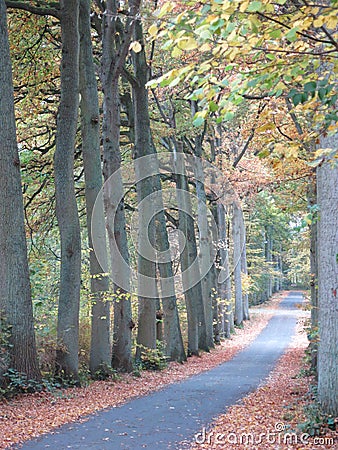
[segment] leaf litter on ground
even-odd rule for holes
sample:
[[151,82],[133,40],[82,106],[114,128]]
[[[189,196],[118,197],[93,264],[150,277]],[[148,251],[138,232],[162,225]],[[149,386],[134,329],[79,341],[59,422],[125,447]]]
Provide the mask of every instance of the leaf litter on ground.
[[163,371],[141,371],[139,377],[129,374],[121,374],[118,380],[95,381],[84,387],[60,390],[55,392],[44,392],[21,395],[8,401],[0,401],[0,449],[4,449],[52,430],[66,423],[82,420],[87,420],[87,416],[99,410],[112,407],[116,407],[134,398],[146,395],[153,391],[159,390],[171,383],[183,380],[194,375],[210,369],[230,359],[239,351],[251,343],[265,327],[282,299],[288,294],[284,291],[274,295],[270,301],[251,309],[251,320],[246,322],[243,329],[238,328],[230,339],[224,341],[209,352],[196,356],[191,357],[183,364],[172,362]]
[[317,450],[328,449],[334,450],[338,448],[338,432],[325,427],[319,436],[311,436],[303,430],[299,429],[298,425],[303,423],[307,420],[304,414],[304,408],[309,402],[309,393],[315,382],[313,377],[304,375],[309,372],[309,363],[305,361],[304,356],[309,343],[307,338],[306,329],[308,313],[304,312],[298,319],[295,335],[287,350],[277,363],[275,368],[261,386],[243,399],[239,403],[228,408],[225,414],[215,418],[214,422],[207,430],[203,429],[195,435],[194,442],[187,446],[187,442],[182,443],[182,448],[193,450],[211,449],[224,450]]

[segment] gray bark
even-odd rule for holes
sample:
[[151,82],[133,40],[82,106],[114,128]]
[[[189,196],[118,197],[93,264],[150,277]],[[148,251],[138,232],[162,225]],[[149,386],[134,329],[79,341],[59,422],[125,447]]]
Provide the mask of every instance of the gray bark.
[[[104,156],[103,171],[105,183],[104,188],[104,199],[107,221],[107,228],[115,296],[114,303],[114,324],[112,358],[112,366],[118,369],[130,371],[132,367],[131,342],[131,332],[134,325],[132,318],[130,295],[130,276],[129,257],[123,197],[124,193],[122,178],[120,171],[121,164],[120,143],[120,102],[118,84],[119,77],[123,68],[128,51],[135,23],[134,19],[138,12],[140,2],[137,0],[130,3],[129,14],[122,34],[123,25],[118,14],[118,3],[114,0],[107,0],[105,13],[103,18],[101,74],[104,97],[103,104],[103,140]],[[106,181],[114,174],[114,185]]]
[[[151,196],[154,190],[153,176],[146,176],[150,167],[150,174],[154,173],[154,168],[148,166],[155,161],[148,159],[146,164],[138,159],[152,153],[151,144],[150,124],[148,108],[148,100],[145,85],[148,80],[148,68],[144,51],[132,54],[133,65],[136,81],[133,85],[133,94],[135,121],[135,144],[134,149],[137,199],[138,203],[138,322],[137,345],[137,359],[141,356],[143,348],[156,349],[156,270],[155,241],[155,222],[153,218],[153,203]],[[141,23],[137,21],[135,28],[135,39],[144,46]]]
[[61,73],[61,96],[57,120],[56,147],[54,158],[55,190],[56,200],[56,212],[60,234],[61,248],[60,290],[59,297],[57,334],[59,347],[57,351],[57,360],[58,370],[66,376],[76,379],[78,375],[78,347],[81,253],[80,227],[74,185],[74,159],[75,139],[77,127],[79,99],[79,28],[78,24],[79,6],[79,0],[61,0],[60,4],[61,8],[61,28],[62,50]]
[[38,366],[34,330],[32,305],[27,255],[21,182],[20,165],[16,135],[12,73],[7,27],[7,18],[5,2],[0,0],[0,117],[1,121],[0,134],[0,194],[1,198],[0,219],[0,326],[9,327],[10,334],[9,347],[9,365],[17,371],[25,373],[29,379],[40,380],[40,374]]
[[213,331],[213,316],[211,290],[210,275],[210,266],[211,268],[210,253],[211,237],[210,235],[207,214],[206,193],[205,191],[202,158],[202,138],[200,135],[195,138],[195,151],[194,166],[196,190],[196,194],[198,201],[198,212],[197,216],[199,232],[199,252],[200,268],[202,276],[201,282],[206,328],[206,338],[207,344],[210,348],[214,348]]
[[240,206],[235,203],[234,201],[233,206],[232,228],[233,248],[234,281],[235,295],[235,302],[234,321],[237,326],[242,325],[244,315],[243,314],[243,305],[241,277],[241,254],[242,250],[241,243],[241,227]]
[[[243,274],[243,275],[247,276],[248,274],[247,260],[246,245],[246,231],[244,219],[244,216],[242,208],[240,208],[240,228],[241,250],[241,270]],[[248,320],[250,319],[249,312],[249,304],[248,295],[247,293],[243,293],[243,318],[244,320]]]
[[[265,252],[266,260],[269,265],[269,269],[272,268],[272,256],[273,244],[273,240],[272,231],[273,233],[272,227],[268,225],[266,228],[266,254]],[[273,278],[269,271],[268,275],[267,284],[267,298],[269,298],[272,296]]]
[[[317,219],[315,216],[310,225],[310,269],[311,273],[310,276],[311,302],[312,306],[311,313],[311,319],[312,327],[318,327],[318,278],[317,255]],[[310,207],[314,206],[317,202],[316,184],[316,180],[314,178],[310,178],[308,186],[308,202]]]
[[[99,262],[96,254],[93,250],[92,232],[91,228],[93,208],[96,200],[101,203],[96,204],[95,214],[101,217],[96,219],[96,233],[105,238],[106,232],[102,196],[98,196],[103,184],[100,147],[100,118],[99,113],[98,90],[92,51],[90,15],[91,0],[80,0],[80,14],[79,19],[80,35],[80,64],[81,124],[82,148],[84,167],[88,241],[90,254],[91,296],[92,305],[91,316],[91,327],[90,370],[93,375],[111,364],[110,321],[110,304],[103,294],[109,290],[109,277],[102,275],[104,271]],[[104,268],[108,266],[107,244],[103,244],[100,254],[100,258]]]
[[[163,204],[161,182],[159,174],[159,165],[155,147],[152,140],[149,115],[148,96],[146,85],[148,78],[148,69],[144,47],[142,24],[138,21],[135,26],[135,39],[142,44],[142,51],[133,55],[134,74],[136,81],[133,85],[133,93],[135,120],[135,158],[151,156],[145,159],[146,168],[136,159],[135,164],[138,178],[144,178],[137,183],[140,219],[143,212],[147,214],[142,218],[151,220],[147,223],[139,223],[140,232],[147,232],[152,238],[148,245],[153,247],[153,251],[149,248],[142,249],[148,256],[153,262],[140,259],[139,272],[143,273],[149,270],[148,276],[153,276],[154,285],[148,284],[146,289],[153,288],[156,298],[156,261],[159,270],[163,310],[163,330],[167,356],[172,360],[182,361],[186,359],[180,328],[172,266],[170,255],[170,250]],[[154,312],[156,320],[157,300],[148,298],[139,298],[140,311],[138,329],[138,343],[145,345],[148,333],[150,332],[150,345],[153,341],[153,325],[155,326],[155,344],[156,342],[156,321],[154,325],[152,319]],[[139,244],[143,245],[147,240],[141,234]],[[151,175],[148,177],[142,176],[142,172]],[[144,207],[149,208],[149,211],[143,211]],[[147,201],[141,201],[148,197]]]
[[185,241],[184,243],[180,237],[180,260],[182,275],[182,280],[186,303],[188,326],[188,355],[197,354],[199,349],[207,351],[209,350],[206,340],[206,331],[204,310],[199,263],[197,253],[197,248],[191,202],[188,183],[185,168],[185,164],[183,150],[183,146],[181,142],[174,142],[174,166],[176,179],[177,195],[177,201],[179,212],[179,229],[184,237]]
[[221,337],[230,339],[232,323],[232,314],[233,316],[231,297],[231,280],[229,266],[229,257],[227,239],[228,241],[227,233],[225,209],[224,204],[220,203],[217,206],[218,229],[219,235],[219,262],[220,268],[218,280],[218,294],[220,298],[219,313],[219,318],[221,322]]
[[[334,417],[338,415],[338,345],[338,250],[338,168],[336,162],[323,162],[317,169],[317,191],[320,214],[318,225],[318,291],[319,313],[319,332],[320,336],[318,354],[318,398],[325,412]],[[335,147],[337,143],[337,135],[330,138],[323,139],[322,146]]]

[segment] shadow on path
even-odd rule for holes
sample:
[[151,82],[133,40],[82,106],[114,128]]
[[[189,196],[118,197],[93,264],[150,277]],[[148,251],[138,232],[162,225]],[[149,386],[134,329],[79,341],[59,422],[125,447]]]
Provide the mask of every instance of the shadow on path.
[[241,351],[232,359],[211,370],[166,387],[162,390],[129,402],[123,405],[91,415],[86,422],[68,424],[51,433],[23,444],[22,449],[27,450],[50,449],[54,450],[73,449],[85,449],[106,450],[130,449],[134,450],[145,449],[158,450],[183,448],[179,442],[183,440],[193,440],[195,434],[212,422],[213,418],[225,412],[226,408],[257,388],[268,375],[288,345],[293,335],[299,312],[296,305],[302,302],[302,294],[292,291],[280,304],[279,308],[264,329],[251,345]]

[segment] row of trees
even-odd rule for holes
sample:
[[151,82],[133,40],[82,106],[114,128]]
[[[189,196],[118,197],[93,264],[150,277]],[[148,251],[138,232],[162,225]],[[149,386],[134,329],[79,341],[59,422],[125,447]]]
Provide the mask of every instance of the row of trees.
[[[80,307],[84,289],[81,283],[81,252],[84,236],[88,240],[91,322],[89,366],[92,374],[109,372],[109,368],[131,371],[133,366],[133,340],[136,336],[136,358],[145,359],[148,351],[155,351],[161,338],[167,358],[183,362],[188,355],[209,349],[249,318],[249,300],[260,303],[284,286],[287,271],[295,279],[302,270],[291,252],[301,228],[297,218],[300,209],[304,211],[314,184],[313,171],[299,154],[302,142],[306,149],[309,141],[298,129],[307,127],[307,111],[296,112],[289,103],[302,89],[294,73],[281,94],[267,85],[268,63],[264,67],[264,81],[253,74],[243,88],[237,75],[248,62],[242,53],[236,69],[234,64],[243,27],[237,34],[235,24],[244,24],[244,18],[230,16],[246,12],[247,4],[228,5],[229,11],[217,11],[217,3],[184,12],[181,4],[176,4],[175,20],[164,21],[164,14],[171,9],[167,4],[152,17],[152,5],[132,0],[123,8],[115,1],[70,0],[57,2],[1,2],[1,66],[6,68],[1,77],[1,127],[0,188],[5,200],[0,224],[2,332],[8,330],[7,360],[1,362],[36,380],[41,378],[34,335],[33,314],[25,233],[24,210],[31,239],[30,267],[37,265],[46,257],[45,268],[51,264],[50,252],[60,259],[57,317],[56,371],[63,376],[78,380]],[[334,377],[333,320],[332,299],[319,282],[325,344],[320,361],[333,362],[326,379],[319,363],[323,405],[331,412],[336,408],[328,385]],[[32,278],[33,293],[45,290],[51,269]],[[255,35],[252,16],[264,16],[270,2],[261,3],[249,12],[251,32]],[[13,94],[7,25],[11,31],[12,61],[15,72],[15,98]],[[156,43],[163,43],[168,29],[172,53],[163,54]],[[326,83],[322,101],[332,107],[334,91]],[[177,66],[149,89],[148,81],[166,71],[169,63]],[[321,250],[319,268],[327,258],[332,273],[335,269],[331,256]],[[319,243],[328,226],[322,218],[319,222]],[[327,168],[330,181],[335,172],[326,161],[316,170]],[[230,55],[222,47],[231,34],[230,46],[236,54]],[[24,39],[13,32],[24,23],[26,32]],[[230,69],[216,59],[221,55],[230,59]],[[145,41],[144,25],[157,40]],[[14,114],[16,104],[19,147],[17,143]],[[292,203],[284,198],[297,188]],[[336,184],[332,183],[328,198],[333,198]],[[315,238],[311,240],[316,267]],[[290,94],[290,83],[300,91]],[[312,97],[320,96],[317,83]],[[57,223],[61,248],[54,230]],[[11,13],[6,23],[6,4]],[[335,243],[334,227],[329,242]],[[333,210],[328,222],[335,224]],[[310,219],[312,235],[316,224]],[[270,17],[262,19],[263,29]],[[137,321],[134,311],[137,295]],[[35,288],[37,279],[43,288]],[[184,315],[180,310],[184,298]],[[258,85],[259,95],[252,90]],[[328,187],[327,179],[319,178]]]

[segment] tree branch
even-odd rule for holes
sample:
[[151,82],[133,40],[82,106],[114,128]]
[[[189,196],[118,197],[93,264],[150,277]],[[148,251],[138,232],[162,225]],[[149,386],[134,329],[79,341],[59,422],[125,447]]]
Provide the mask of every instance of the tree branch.
[[9,0],[5,0],[5,3],[8,9],[9,8],[24,10],[33,14],[44,16],[49,15],[57,18],[60,19],[60,12],[58,3],[53,3],[48,6],[40,7],[42,6],[35,6],[26,2],[22,1]]

